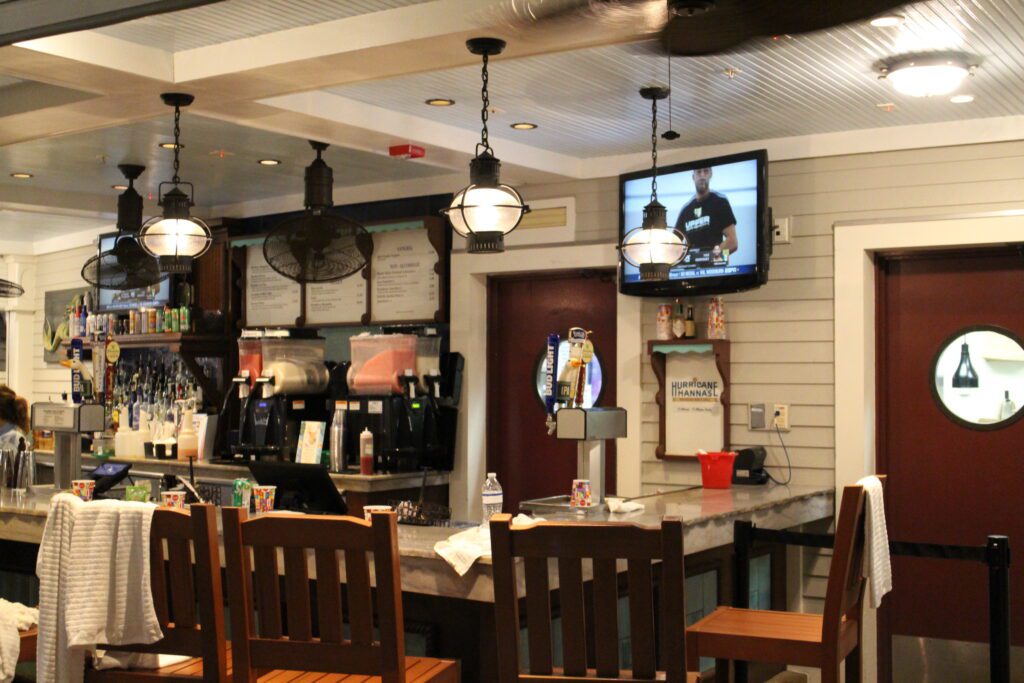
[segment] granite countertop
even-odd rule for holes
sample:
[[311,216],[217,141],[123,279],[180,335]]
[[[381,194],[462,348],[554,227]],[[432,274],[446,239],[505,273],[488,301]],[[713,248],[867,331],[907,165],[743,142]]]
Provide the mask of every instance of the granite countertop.
[[[385,491],[420,487],[423,481],[423,472],[411,472],[407,473],[365,475],[345,473],[332,473],[331,477],[339,488],[345,491],[366,492]],[[134,470],[143,472],[185,474],[188,470],[188,460],[161,460],[150,458],[128,457],[121,458],[117,457],[100,459],[88,454],[82,454],[82,462],[84,466],[95,466],[104,462],[131,463]],[[249,468],[244,464],[197,461],[193,464],[196,475],[200,480],[221,480],[227,483],[237,477],[250,477]],[[433,471],[428,473],[426,486],[448,485],[450,477],[448,472]],[[37,465],[52,466],[54,454],[36,450]]]

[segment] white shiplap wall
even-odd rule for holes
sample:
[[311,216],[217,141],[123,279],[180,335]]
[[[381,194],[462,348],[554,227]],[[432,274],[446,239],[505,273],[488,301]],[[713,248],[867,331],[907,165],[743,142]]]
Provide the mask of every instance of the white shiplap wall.
[[[768,284],[757,290],[724,297],[728,334],[732,342],[733,397],[730,435],[732,446],[766,445],[770,465],[785,463],[776,435],[746,429],[749,402],[790,403],[792,430],[783,434],[792,462],[794,483],[831,485],[834,481],[834,363],[833,324],[833,227],[835,222],[995,211],[1024,208],[1024,141],[817,158],[770,163],[769,194],[775,217],[791,217],[791,243],[775,247]],[[567,183],[525,190],[526,197],[577,196],[577,241],[615,241],[618,228],[618,181],[614,178],[578,183]],[[657,436],[656,382],[648,362],[639,369],[643,389],[642,440],[642,485],[645,492],[700,481],[696,464],[658,461],[654,454]],[[803,558],[808,577],[804,587],[805,609],[821,607],[828,559],[810,555]],[[661,299],[645,300],[642,335],[644,342],[654,337],[655,310]],[[697,321],[705,316],[704,302],[697,302]],[[777,467],[771,470],[779,476],[785,473]]]
[[44,298],[47,291],[67,289],[87,285],[80,275],[81,268],[85,261],[96,253],[96,246],[89,245],[82,247],[40,255],[36,264],[36,282],[34,306],[36,312],[34,318],[34,338],[40,341],[32,346],[31,362],[33,366],[32,379],[32,401],[42,401],[51,398],[59,400],[61,391],[70,391],[70,370],[55,364],[48,364],[43,361],[43,349],[41,341],[41,332],[44,320]]

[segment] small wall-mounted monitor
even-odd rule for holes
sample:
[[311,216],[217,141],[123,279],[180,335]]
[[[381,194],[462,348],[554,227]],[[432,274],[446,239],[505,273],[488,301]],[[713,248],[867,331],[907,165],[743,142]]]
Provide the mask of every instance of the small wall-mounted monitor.
[[[741,291],[758,287],[767,281],[771,243],[770,211],[767,205],[767,150],[756,150],[738,154],[683,163],[659,169],[657,180],[657,198],[667,209],[669,227],[675,227],[684,235],[688,249],[684,260],[670,271],[669,281],[642,282],[637,268],[619,258],[619,289],[623,294],[639,296],[694,296]],[[643,208],[649,203],[651,194],[651,169],[620,176],[620,243],[626,233],[642,224]]]
[[[172,294],[172,283],[170,277],[164,277],[161,281],[148,287],[126,290],[113,290],[101,288],[97,288],[98,312],[114,312],[144,308],[151,308],[162,307],[171,302]],[[118,233],[110,233],[99,236],[99,253],[112,250]]]

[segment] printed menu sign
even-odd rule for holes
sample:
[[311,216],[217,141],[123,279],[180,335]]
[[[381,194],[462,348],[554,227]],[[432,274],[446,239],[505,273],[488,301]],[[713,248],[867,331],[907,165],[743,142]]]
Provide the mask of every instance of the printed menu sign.
[[250,327],[294,325],[301,312],[301,284],[281,275],[272,269],[264,258],[262,245],[248,246],[245,285],[246,325]]
[[426,229],[374,232],[374,247],[371,272],[371,314],[373,322],[394,321],[431,320],[440,306],[439,277],[435,271],[439,256],[430,241]]
[[711,452],[722,450],[724,412],[721,400],[724,383],[716,365],[714,353],[709,351],[705,353],[670,353],[666,359],[665,386],[665,453],[673,455],[694,455],[700,450]]
[[367,308],[367,282],[361,271],[339,280],[321,283],[310,283],[306,285],[306,324],[340,324],[345,323],[360,324]]

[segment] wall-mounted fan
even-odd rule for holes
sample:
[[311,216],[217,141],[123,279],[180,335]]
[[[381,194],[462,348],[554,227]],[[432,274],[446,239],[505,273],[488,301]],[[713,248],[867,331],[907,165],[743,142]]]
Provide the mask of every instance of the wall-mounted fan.
[[672,54],[696,56],[723,52],[756,38],[805,33],[869,18],[907,3],[903,1],[885,0],[827,1],[821,0],[506,0],[497,9],[498,19],[513,29],[554,24],[561,30],[571,30],[573,23],[588,24],[598,21],[613,26],[642,27],[641,31],[657,33],[664,49]]
[[263,248],[266,261],[277,273],[299,282],[322,282],[338,280],[358,272],[366,265],[372,254],[373,248],[372,238],[362,225],[345,217],[327,212],[333,205],[333,170],[322,160],[322,154],[329,146],[324,143],[309,141],[317,157],[305,170],[305,210],[301,215],[286,219],[274,228],[265,240]]
[[137,238],[142,223],[143,199],[134,188],[133,183],[146,168],[138,165],[123,164],[118,167],[129,182],[128,188],[118,197],[117,235],[113,247],[103,251],[87,260],[81,271],[82,278],[94,287],[113,290],[126,290],[146,287],[156,284],[168,276],[160,271],[158,260],[144,251]]
[[9,280],[0,278],[0,298],[16,298],[22,296],[25,291],[21,285]]

